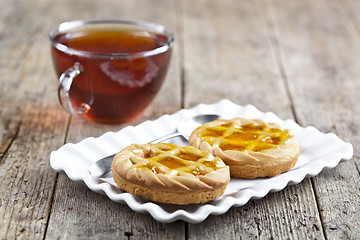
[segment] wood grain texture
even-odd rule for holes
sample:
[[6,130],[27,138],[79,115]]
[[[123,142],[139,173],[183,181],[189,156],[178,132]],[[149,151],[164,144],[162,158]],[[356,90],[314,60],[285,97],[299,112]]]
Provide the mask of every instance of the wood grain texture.
[[185,106],[192,106],[201,102],[210,103],[226,98],[243,105],[252,104],[264,111],[273,111],[284,118],[292,118],[290,104],[275,57],[275,53],[271,41],[272,36],[267,27],[261,10],[255,2],[239,2],[227,0],[222,2],[212,1],[199,1],[195,3],[188,1],[185,7],[184,32],[184,60],[185,94],[184,98]]
[[56,91],[56,86],[52,87],[48,82],[53,76],[48,70],[47,65],[50,60],[48,49],[43,47],[48,44],[47,39],[42,37],[42,18],[36,18],[36,14],[43,11],[47,3],[43,1],[37,5],[32,0],[25,3],[18,1],[2,3],[1,28],[1,63],[0,67],[2,76],[1,84],[0,118],[4,131],[2,135],[1,147],[3,155],[0,161],[0,239],[39,239],[43,238],[51,205],[51,199],[56,177],[56,173],[51,170],[48,161],[50,152],[63,144],[67,122],[63,120],[65,116],[58,107],[56,97],[50,93]]
[[[0,83],[0,132],[1,142],[0,149],[1,159],[15,138],[19,130],[23,113],[21,107],[26,105],[26,97],[22,96],[24,93],[25,86],[29,86],[30,82],[24,84],[25,79],[24,79],[21,70],[27,64],[23,63],[24,58],[28,53],[32,45],[32,39],[36,32],[36,27],[40,22],[40,20],[35,19],[28,25],[24,19],[16,19],[12,17],[15,11],[27,18],[32,18],[30,13],[26,12],[27,4],[32,4],[32,0],[23,5],[21,5],[18,1],[14,1],[6,4],[0,11],[0,33],[0,49],[0,72],[1,76]],[[9,28],[10,24],[17,24],[20,26],[16,28]],[[28,26],[32,24],[35,26]]]
[[[0,239],[244,239],[358,239],[360,235],[360,197],[359,180],[360,110],[359,106],[360,74],[360,0],[321,0],[317,1],[265,0],[247,1],[225,0],[221,1],[207,0],[154,0],[116,1],[110,0],[56,1],[46,0],[12,1],[0,0]],[[105,196],[93,192],[84,185],[72,181],[63,173],[57,174],[49,165],[49,153],[68,142],[76,143],[88,137],[97,137],[108,131],[118,131],[128,125],[134,125],[202,103],[213,103],[225,97],[240,105],[253,104],[262,111],[272,111],[283,119],[292,118],[304,126],[312,125],[324,132],[332,132],[355,146],[354,159],[341,163],[334,169],[325,169],[316,177],[306,179],[301,183],[278,192],[268,194],[265,198],[251,201],[243,207],[233,207],[226,213],[219,216],[212,215],[202,223],[192,224],[180,221],[169,224],[158,223],[148,213],[136,213],[124,204],[113,202]],[[175,34],[175,46],[168,75],[160,92],[149,108],[137,119],[129,123],[110,125],[89,122],[81,118],[68,116],[59,105],[56,94],[57,82],[50,57],[48,32],[61,22],[75,19],[120,19],[150,21],[164,25]]]
[[315,198],[311,188],[311,181],[308,179],[296,186],[291,186],[281,192],[275,193],[271,193],[262,200],[252,200],[244,206],[231,209],[229,212],[219,216],[211,216],[201,224],[189,226],[189,239],[320,239],[324,238],[322,231],[322,227],[317,215],[313,213],[317,211],[316,206]]
[[148,214],[136,213],[124,204],[113,202],[105,196],[90,191],[85,185],[74,183],[62,174],[59,176],[54,203],[46,237],[50,239],[111,239],[127,239],[128,236],[137,239],[174,239],[184,235],[184,231],[185,223],[181,222],[170,224],[162,224],[157,222]]
[[[50,238],[82,239],[90,238],[128,238],[157,239],[168,238],[173,239],[184,235],[185,223],[177,223],[164,225],[157,222],[149,215],[136,213],[123,204],[115,203],[103,196],[92,192],[84,186],[70,181],[64,174],[60,174],[58,180],[54,198],[54,210],[51,214],[46,236]],[[89,122],[77,116],[73,117],[70,124],[66,141],[74,143],[88,137],[96,137],[108,131],[117,131],[128,125],[135,125],[144,121],[154,119],[164,114],[170,114],[179,110],[181,105],[180,93],[179,60],[178,54],[179,46],[175,45],[170,67],[165,83],[152,104],[148,108],[138,119],[128,123],[113,125],[107,125]],[[82,13],[90,16],[95,19],[119,19],[149,21],[164,25],[171,31],[176,32],[177,27],[176,18],[171,13],[175,12],[175,1],[100,1],[95,1],[90,4],[80,6]],[[74,13],[67,11],[69,19],[76,15],[79,9],[73,9]],[[96,216],[96,222],[90,216]],[[63,8],[67,3],[62,3]],[[159,6],[153,9],[153,5]],[[84,203],[83,199],[87,199]]]
[[[359,143],[359,136],[358,132],[360,121],[360,109],[358,105],[359,97],[359,83],[356,79],[360,72],[359,61],[355,61],[359,55],[359,34],[349,20],[349,14],[339,1],[317,1],[315,5],[311,0],[285,4],[281,1],[273,1],[272,10],[274,21],[278,36],[282,62],[289,84],[290,91],[292,95],[298,121],[303,125],[313,125],[325,132],[334,132],[347,141],[352,142],[356,147]],[[358,187],[359,177],[359,157],[355,146],[355,157],[350,161],[340,164],[336,169],[324,171],[318,176],[312,179],[315,190],[325,234],[327,238],[336,239],[345,238],[356,239],[360,234],[360,228],[357,213],[360,209],[360,191]]]
[[[255,105],[266,111],[272,111],[283,117],[291,117],[291,102],[284,84],[278,64],[274,42],[276,37],[269,27],[267,16],[262,12],[269,11],[267,6],[261,6],[255,2],[237,3],[230,1],[213,2],[205,1],[195,3],[189,0],[185,7],[185,15],[195,18],[186,20],[184,25],[185,107],[195,103],[215,101],[222,98],[228,98],[238,103]],[[198,225],[189,225],[189,239],[202,239],[205,233],[207,238],[211,238],[216,231],[216,239],[232,239],[240,237],[244,239],[255,238],[265,239],[274,238],[323,238],[322,229],[314,194],[309,180],[295,187],[286,189],[279,193],[270,196],[260,201],[253,201],[247,206],[236,209],[232,209],[226,214],[222,216],[211,217],[203,223]],[[218,228],[218,222],[224,223],[222,228]],[[296,234],[291,230],[296,227]],[[288,209],[283,212],[279,209]]]

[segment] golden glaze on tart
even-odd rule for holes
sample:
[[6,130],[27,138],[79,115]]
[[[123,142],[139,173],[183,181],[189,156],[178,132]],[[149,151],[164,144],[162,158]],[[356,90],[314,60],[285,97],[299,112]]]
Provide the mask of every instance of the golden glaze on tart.
[[123,190],[138,196],[151,200],[164,203],[183,204],[200,203],[209,201],[223,194],[230,179],[229,169],[220,158],[212,156],[209,152],[204,152],[191,146],[181,147],[173,144],[161,143],[155,143],[153,144],[133,144],[120,151],[114,158],[112,165],[113,176],[116,183]]
[[241,178],[272,177],[288,170],[292,168],[295,164],[301,151],[300,145],[296,137],[290,134],[289,130],[283,129],[278,124],[272,123],[266,123],[260,120],[255,120],[239,118],[228,120],[216,120],[205,124],[196,129],[191,135],[189,140],[189,144],[202,150],[208,151],[215,156],[220,157],[230,168],[230,173],[232,177]]

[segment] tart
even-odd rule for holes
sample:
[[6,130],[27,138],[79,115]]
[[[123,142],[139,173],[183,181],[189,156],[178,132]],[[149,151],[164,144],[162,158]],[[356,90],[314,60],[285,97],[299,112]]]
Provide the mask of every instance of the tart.
[[120,151],[114,158],[112,165],[113,176],[116,184],[123,190],[129,193],[157,202],[177,204],[187,204],[207,202],[223,194],[230,179],[229,169],[220,158],[212,156],[209,152],[204,152],[191,146],[183,147],[174,144],[162,143],[155,143],[151,144],[133,144]]
[[229,120],[225,120],[221,119],[206,123],[194,130],[189,139],[189,144],[202,150],[210,152],[213,156],[220,157],[230,168],[230,176],[237,178],[242,178],[251,179],[259,177],[271,177],[280,174],[289,170],[295,165],[301,151],[300,145],[296,137],[290,133],[288,129],[283,129],[280,125],[273,123],[267,123],[261,120],[240,118],[236,118]]

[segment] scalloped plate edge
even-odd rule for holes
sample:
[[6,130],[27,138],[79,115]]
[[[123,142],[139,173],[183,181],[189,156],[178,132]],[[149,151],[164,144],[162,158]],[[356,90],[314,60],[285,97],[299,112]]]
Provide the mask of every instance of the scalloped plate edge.
[[[172,222],[178,220],[182,220],[194,223],[199,223],[205,220],[211,214],[218,215],[227,212],[230,207],[235,206],[243,206],[252,198],[258,199],[266,196],[269,192],[280,191],[290,184],[296,184],[301,182],[306,177],[318,175],[324,168],[334,168],[342,160],[348,160],[352,158],[353,154],[353,148],[351,144],[343,141],[333,133],[325,134],[313,127],[309,127],[303,128],[292,120],[283,120],[278,117],[272,112],[262,112],[252,105],[240,106],[226,99],[213,104],[200,104],[190,109],[183,109],[171,115],[166,114],[157,119],[152,121],[148,120],[136,126],[128,126],[117,132],[108,132],[96,138],[87,138],[75,144],[68,143],[50,154],[50,164],[53,169],[59,172],[63,170],[71,180],[78,182],[82,182],[93,191],[106,194],[112,200],[118,202],[124,202],[133,210],[139,212],[147,212],[155,219],[161,222]],[[343,145],[343,151],[329,162],[325,163],[317,168],[311,168],[304,171],[305,167],[301,168],[300,171],[294,180],[294,175],[281,174],[279,178],[269,178],[276,181],[268,181],[262,191],[255,191],[251,188],[245,189],[241,189],[241,198],[231,197],[221,198],[215,201],[221,202],[220,206],[209,204],[203,204],[194,212],[190,213],[182,209],[177,210],[171,213],[166,212],[160,207],[156,203],[150,202],[139,204],[130,194],[122,192],[117,194],[114,190],[114,186],[106,182],[99,183],[96,179],[89,174],[81,175],[77,175],[73,170],[73,166],[62,159],[59,159],[58,153],[64,151],[71,151],[75,149],[80,145],[83,145],[89,142],[97,143],[109,138],[113,139],[137,129],[145,129],[156,122],[174,120],[174,129],[178,121],[196,114],[205,113],[214,113],[215,110],[220,112],[216,112],[225,118],[236,117],[228,112],[228,108],[234,108],[238,117],[240,112],[242,117],[253,116],[261,116],[260,118],[266,121],[276,122],[282,125],[290,126],[295,133],[301,131],[308,131],[323,137],[328,137],[330,136]],[[160,209],[162,211],[154,211]]]

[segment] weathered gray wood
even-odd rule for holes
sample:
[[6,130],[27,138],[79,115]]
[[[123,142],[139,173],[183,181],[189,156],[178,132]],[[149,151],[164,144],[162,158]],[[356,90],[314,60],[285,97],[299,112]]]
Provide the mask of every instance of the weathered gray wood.
[[[75,183],[68,179],[64,174],[60,174],[57,183],[54,199],[54,203],[51,214],[47,234],[47,238],[85,239],[90,238],[117,238],[124,239],[128,237],[145,239],[178,238],[184,238],[185,230],[185,223],[181,222],[163,225],[157,222],[148,214],[136,213],[124,204],[113,202],[105,196],[91,192],[86,186]],[[152,104],[139,118],[129,123],[113,125],[107,125],[90,122],[79,117],[72,117],[66,141],[74,143],[88,137],[96,137],[109,131],[117,131],[127,125],[135,125],[146,120],[155,119],[164,114],[170,114],[179,110],[181,105],[180,98],[180,81],[178,53],[180,46],[176,44],[173,54],[171,66],[164,84],[161,90]],[[155,22],[165,25],[170,30],[176,33],[175,5],[175,1],[95,1],[91,4],[81,4],[81,12],[97,19],[111,18],[116,19],[139,20]],[[66,14],[72,19],[79,10]],[[68,4],[64,1],[61,8]]]
[[360,123],[359,118],[360,114],[359,101],[359,75],[360,64],[358,60],[360,55],[359,44],[359,20],[349,19],[350,14],[358,14],[357,10],[346,8],[349,6],[338,1],[299,1],[295,2],[273,1],[272,9],[274,18],[274,24],[278,33],[279,45],[283,64],[293,98],[298,121],[304,125],[313,125],[325,132],[334,132],[344,139],[353,143],[355,148],[355,156],[351,161],[340,164],[336,169],[323,171],[319,176],[313,178],[313,184],[315,189],[317,200],[326,237],[330,239],[350,238],[355,240],[360,236],[359,213],[360,209],[359,168],[359,156],[356,148],[360,142],[358,129]]
[[[225,97],[239,104],[252,104],[265,111],[272,111],[284,118],[292,116],[291,105],[278,64],[277,53],[273,42],[276,41],[274,34],[269,27],[267,16],[262,13],[270,10],[265,6],[259,6],[256,2],[216,1],[211,2],[207,1],[198,2],[188,1],[185,7],[184,46],[185,82],[185,106],[192,105],[203,102],[213,102]],[[203,223],[196,225],[189,225],[189,239],[203,239],[205,233],[205,238],[228,239],[241,238],[245,239],[258,238],[262,239],[295,238],[323,238],[322,229],[314,194],[309,179],[301,184],[270,195],[262,200],[252,201],[246,206],[232,209],[224,215],[211,217]]]
[[[264,239],[357,239],[360,235],[359,216],[360,200],[359,177],[360,113],[359,103],[360,53],[360,2],[355,0],[285,1],[276,0],[240,1],[233,0],[215,1],[140,0],[132,1],[95,0],[69,1],[32,0],[26,1],[16,0],[12,1],[0,0],[0,229],[0,239],[84,239],[93,238],[126,239],[131,238],[146,239],[205,239],[257,238]],[[323,131],[335,133],[355,146],[355,157],[350,161],[341,163],[336,169],[324,170],[320,175],[277,193],[271,193],[263,199],[251,201],[243,207],[232,208],[223,215],[210,217],[200,224],[188,224],[180,221],[169,224],[158,223],[147,214],[137,213],[125,205],[113,202],[105,196],[92,192],[85,186],[71,181],[62,173],[57,175],[49,165],[49,153],[67,142],[75,143],[87,137],[96,137],[108,131],[117,131],[129,124],[135,125],[143,121],[156,118],[167,113],[173,113],[182,107],[191,107],[199,103],[212,103],[226,97],[239,104],[252,104],[264,111],[272,111],[282,118],[296,118],[301,125],[313,125]],[[136,120],[127,124],[109,125],[91,123],[79,117],[69,117],[59,106],[56,94],[57,81],[52,66],[47,35],[51,28],[64,21],[75,19],[105,19],[144,20],[163,24],[175,33],[176,41],[172,64],[166,81],[160,93],[150,107]]]
[[[32,5],[32,1],[29,1],[22,6],[18,6],[19,2],[13,0],[13,2],[4,4],[4,5],[0,10],[0,31],[1,35],[0,48],[1,48],[0,55],[0,105],[1,103],[0,112],[0,136],[1,140],[0,151],[0,162],[2,156],[3,156],[15,138],[21,124],[22,110],[21,112],[20,106],[24,105],[25,99],[20,100],[21,93],[16,91],[20,84],[22,84],[23,80],[20,75],[20,70],[19,66],[23,66],[23,59],[29,51],[31,43],[31,38],[27,36],[33,36],[40,21],[35,19],[31,21],[35,25],[30,27],[26,24],[24,19],[14,19],[13,14],[17,12],[27,18],[31,18],[29,13],[25,11],[28,4]],[[9,24],[15,24],[17,20],[18,28],[9,27]]]
[[210,103],[226,98],[243,105],[252,104],[264,111],[273,111],[285,118],[291,118],[290,104],[276,61],[271,39],[273,37],[267,28],[260,9],[255,2],[240,2],[227,0],[219,2],[207,1],[187,2],[185,7],[184,48],[185,106],[192,106],[201,102]]
[[56,173],[52,171],[48,163],[50,152],[63,144],[67,123],[65,115],[59,111],[56,97],[51,93],[56,91],[56,87],[52,87],[49,83],[53,74],[48,71],[48,64],[50,60],[48,49],[43,47],[48,45],[47,39],[42,37],[42,28],[44,24],[41,13],[46,7],[47,1],[42,1],[37,5],[32,1],[7,1],[1,3],[0,27],[1,37],[0,65],[1,73],[0,96],[1,142],[0,175],[0,239],[13,239],[17,238],[32,239],[42,239],[45,232],[55,180]]
[[105,196],[90,191],[85,185],[74,183],[62,174],[59,177],[53,206],[47,233],[47,238],[52,239],[56,238],[65,239],[127,239],[127,237],[138,239],[162,239],[166,238],[171,239],[183,239],[185,223],[181,222],[177,222],[172,224],[161,224],[157,222],[148,214],[136,213],[124,204],[113,202]]
[[220,216],[211,216],[201,224],[189,226],[189,239],[318,239],[323,238],[321,231],[321,224],[314,213],[316,210],[316,201],[311,186],[311,181],[308,179],[296,186],[291,186],[281,192],[275,193],[271,193],[261,200],[252,200],[244,206],[230,209],[230,211]]
[[[38,36],[43,32],[37,30],[43,24],[40,18],[31,17],[29,12],[25,11],[27,4],[23,6],[18,6],[17,2],[8,2],[5,7],[15,16],[18,11],[23,14],[22,18],[18,17],[19,25],[14,38],[11,34],[12,28],[8,28],[11,35],[3,35],[4,43],[1,59],[8,59],[10,64],[5,64],[1,66],[3,70],[2,80],[6,81],[6,86],[2,89],[1,106],[1,120],[7,131],[2,137],[2,147],[4,155],[0,163],[0,239],[7,239],[23,238],[34,239],[42,238],[45,231],[56,174],[51,169],[48,163],[48,157],[51,151],[62,145],[66,129],[66,120],[61,119],[66,116],[60,112],[54,95],[49,93],[57,90],[48,84],[53,75],[48,72],[47,65],[50,59],[47,49],[42,47],[43,43],[47,44],[47,39],[43,40]],[[35,12],[44,5],[32,8]],[[33,41],[40,41],[40,44],[33,44]]]

